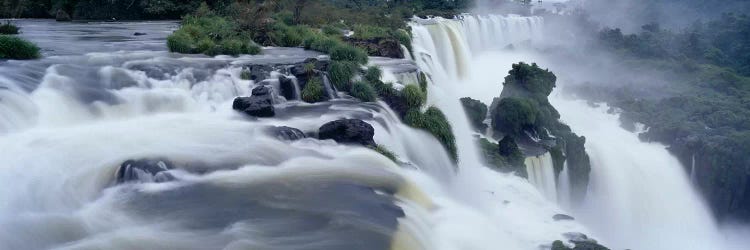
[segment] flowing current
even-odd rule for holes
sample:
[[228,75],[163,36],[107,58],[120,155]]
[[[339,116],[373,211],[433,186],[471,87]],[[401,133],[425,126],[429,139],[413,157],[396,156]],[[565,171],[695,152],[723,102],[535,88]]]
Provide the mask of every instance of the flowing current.
[[[570,232],[590,233],[574,221],[553,221],[553,214],[564,213],[524,179],[493,171],[481,165],[460,107],[439,100],[452,97],[436,84],[430,100],[452,117],[461,151],[461,162],[457,168],[437,140],[427,133],[404,125],[384,103],[363,103],[344,97],[316,105],[277,96],[275,118],[251,118],[231,109],[233,97],[250,95],[252,87],[266,85],[278,88],[278,80],[242,80],[242,69],[261,65],[291,65],[320,54],[299,49],[266,48],[260,56],[212,57],[166,53],[164,37],[177,26],[173,23],[83,23],[63,24],[38,20],[19,21],[27,38],[43,46],[44,60],[0,62],[0,200],[0,249],[455,249],[538,249]],[[275,132],[285,125],[315,136],[320,125],[341,118],[360,118],[375,127],[375,142],[398,155],[399,165],[370,149],[310,138],[292,140]],[[124,162],[146,160],[156,161],[161,168],[172,164],[168,181],[143,176],[142,181],[117,184],[117,171]],[[372,63],[383,64],[389,75],[414,75],[412,61],[376,59]],[[288,74],[282,66],[278,66],[271,76]],[[134,37],[132,33],[145,29],[147,36]]]
[[[242,80],[241,69],[260,64],[289,65],[320,54],[298,49],[266,48],[261,56],[213,57],[179,55],[165,52],[164,38],[177,25],[173,23],[124,23],[121,29],[110,29],[115,23],[61,24],[44,21],[24,21],[25,35],[47,49],[42,60],[0,62],[0,216],[0,249],[515,249],[547,249],[553,240],[563,240],[572,232],[584,233],[618,249],[716,249],[714,225],[708,213],[689,186],[676,161],[657,145],[641,143],[619,128],[613,115],[604,114],[602,110],[554,96],[552,101],[575,131],[587,137],[593,167],[589,198],[577,208],[565,201],[565,181],[549,180],[549,161],[538,160],[531,182],[511,174],[498,173],[483,165],[459,98],[469,96],[487,103],[500,94],[502,79],[512,63],[532,58],[528,54],[501,50],[512,47],[519,50],[542,37],[543,19],[534,17],[467,16],[460,20],[433,19],[414,22],[414,63],[431,77],[427,101],[447,114],[456,137],[460,161],[455,167],[438,141],[425,132],[405,126],[384,103],[361,103],[344,97],[315,105],[278,97],[276,118],[250,118],[232,110],[232,98],[249,95],[252,88],[259,85],[279,86],[277,81]],[[307,138],[291,141],[274,133],[281,125],[296,128],[312,136],[323,123],[342,118],[360,118],[375,127],[375,141],[397,154],[399,165],[370,149]],[[134,159],[165,159],[174,164],[173,181],[115,184],[115,174],[123,162]],[[411,61],[378,59],[371,62],[385,66],[387,76],[410,74]],[[557,213],[572,213],[592,231],[575,221],[551,219]],[[654,157],[616,155],[634,148]],[[132,33],[148,26],[147,37],[132,37]]]
[[[595,233],[601,242],[613,249],[729,249],[724,244],[711,213],[691,186],[677,159],[669,154],[663,145],[640,142],[637,135],[621,128],[617,115],[607,113],[607,107],[594,107],[583,102],[565,98],[558,89],[550,98],[552,103],[561,113],[563,122],[569,124],[576,133],[587,137],[586,148],[591,158],[592,168],[588,193],[583,204],[570,204],[570,186],[566,168],[555,181],[551,160],[547,159],[548,155],[528,157],[526,163],[530,182],[546,197],[566,208]],[[430,73],[437,90],[429,93],[434,101],[452,118],[451,123],[462,129],[468,129],[465,119],[461,119],[456,100],[462,97],[471,97],[489,104],[502,92],[502,79],[510,69],[511,64],[521,61],[538,63],[543,67],[548,67],[558,75],[558,88],[564,87],[566,79],[573,77],[557,71],[533,47],[543,40],[543,19],[535,17],[464,16],[458,20],[436,19],[416,21],[412,26],[414,34],[414,58],[419,66]],[[476,155],[476,150],[470,144],[458,146],[463,160],[466,154]],[[462,171],[472,171],[474,163],[462,162]],[[466,143],[467,135],[463,133],[456,136]]]

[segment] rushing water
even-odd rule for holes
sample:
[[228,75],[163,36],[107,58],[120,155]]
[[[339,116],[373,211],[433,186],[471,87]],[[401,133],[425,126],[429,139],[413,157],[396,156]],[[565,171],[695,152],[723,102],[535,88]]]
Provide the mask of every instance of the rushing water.
[[[621,128],[616,115],[608,114],[605,107],[593,107],[582,101],[576,101],[564,98],[556,91],[551,97],[551,102],[560,111],[563,121],[569,124],[577,134],[587,137],[586,147],[592,162],[591,184],[584,204],[570,204],[568,175],[565,168],[556,181],[551,170],[551,162],[534,156],[526,160],[529,179],[549,200],[559,202],[595,232],[605,244],[615,249],[728,249],[720,234],[710,212],[690,185],[687,177],[679,163],[662,145],[640,142],[636,135]],[[467,96],[478,99],[488,104],[502,91],[502,79],[512,64],[520,61],[537,62],[543,67],[551,67],[541,55],[523,48],[533,46],[534,39],[538,39],[543,20],[536,18],[511,17],[503,18],[465,16],[461,21],[444,19],[418,20],[413,26],[415,37],[415,58],[420,67],[430,71],[438,88],[449,89],[439,98],[453,100]],[[559,76],[558,86],[563,86],[570,77],[551,68]],[[465,119],[452,119],[452,123],[464,128]],[[455,104],[444,104],[440,107],[452,113],[451,106]],[[476,150],[464,145],[459,147],[465,151]],[[529,27],[527,31],[519,31],[517,27]],[[453,114],[448,117],[461,117]]]
[[[320,54],[299,49],[266,48],[261,56],[215,57],[166,53],[163,37],[176,26],[171,22],[118,23],[56,23],[40,20],[19,21],[25,36],[46,49],[42,60],[0,62],[0,200],[0,249],[447,249],[536,249],[571,232],[590,233],[574,221],[552,221],[552,215],[563,212],[544,197],[524,179],[495,172],[481,165],[459,105],[437,104],[458,121],[452,121],[462,150],[458,172],[441,145],[428,133],[405,126],[384,104],[355,102],[345,97],[315,105],[279,98],[275,118],[255,119],[231,110],[232,98],[249,95],[252,87],[264,84],[275,86],[273,81],[240,80],[241,67],[252,64],[292,64]],[[290,126],[312,135],[326,122],[345,117],[363,119],[375,127],[375,141],[399,155],[400,165],[369,149],[308,138],[290,142],[274,135],[274,126]],[[173,181],[115,184],[115,172],[126,159],[165,159],[177,169],[168,171]],[[408,61],[377,59],[372,61],[387,68],[385,77],[410,83],[416,67]],[[441,86],[430,92],[432,104],[451,98]],[[133,36],[136,31],[150,35]]]

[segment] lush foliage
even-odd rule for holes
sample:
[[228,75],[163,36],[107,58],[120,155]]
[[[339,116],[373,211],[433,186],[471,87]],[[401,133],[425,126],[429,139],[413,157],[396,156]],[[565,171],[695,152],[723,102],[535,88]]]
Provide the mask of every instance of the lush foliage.
[[372,147],[370,148],[377,152],[386,157],[392,161],[397,163],[398,161],[398,159],[396,155],[391,151],[384,146],[380,145],[375,146],[377,147]]
[[316,77],[307,82],[302,91],[301,96],[302,100],[309,103],[313,103],[323,101],[325,100],[325,91],[321,79],[318,77]]
[[488,108],[485,104],[478,100],[472,99],[468,97],[465,97],[460,99],[460,100],[465,111],[473,128],[477,131],[482,133],[486,130],[487,126],[484,122],[487,116]]
[[522,135],[524,131],[534,130],[537,122],[538,110],[538,106],[533,102],[525,98],[507,97],[502,99],[494,109],[492,113],[492,125],[495,131],[502,132],[510,135],[517,136]]
[[11,35],[18,34],[19,32],[19,28],[9,22],[7,22],[3,24],[0,24],[0,35]]
[[447,151],[454,160],[458,158],[456,145],[455,144],[455,138],[453,134],[452,129],[445,116],[437,107],[430,107],[423,113],[416,109],[412,109],[408,111],[403,121],[410,126],[426,130],[435,136],[443,145]]
[[522,92],[520,93],[511,93],[511,95],[522,95],[531,97],[538,100],[546,100],[548,95],[549,95],[555,87],[556,77],[550,70],[542,69],[534,62],[530,65],[523,62],[517,64],[513,64],[508,76],[505,77],[504,86],[509,88],[514,92]]
[[349,91],[351,84],[351,80],[354,76],[359,66],[355,63],[347,61],[332,61],[329,66],[328,71],[329,76],[330,80],[339,91]]
[[34,59],[40,57],[39,49],[36,45],[21,38],[13,36],[0,35],[0,59]]
[[251,54],[256,54],[260,53],[260,47],[250,40],[247,35],[239,31],[234,23],[222,17],[210,13],[201,15],[188,16],[184,18],[182,26],[167,38],[167,45],[171,52],[186,53],[202,53],[208,55],[213,55],[224,54],[228,55]]
[[382,75],[382,71],[379,67],[375,66],[371,66],[369,67],[368,67],[364,75],[365,80],[372,83],[377,82],[379,82]]
[[419,109],[426,101],[426,95],[417,85],[410,84],[405,87],[402,91],[403,97],[405,98],[407,106],[411,109]]
[[372,102],[376,100],[377,96],[377,95],[374,89],[370,84],[363,82],[354,82],[351,87],[350,94],[354,97],[359,99],[364,102]]

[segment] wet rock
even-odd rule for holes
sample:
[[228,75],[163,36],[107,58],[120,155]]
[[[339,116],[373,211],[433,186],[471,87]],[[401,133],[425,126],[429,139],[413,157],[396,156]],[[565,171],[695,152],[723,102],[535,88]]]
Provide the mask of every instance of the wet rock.
[[359,48],[364,50],[371,56],[379,56],[393,58],[404,58],[404,54],[398,41],[394,39],[388,38],[362,39],[348,38],[347,37],[346,41],[351,44]]
[[56,11],[55,20],[57,21],[64,22],[72,20],[70,15],[68,13],[61,9],[60,9]]
[[554,221],[569,220],[575,220],[575,218],[569,215],[563,214],[556,214],[552,217]]
[[147,33],[137,32],[136,32],[132,35],[136,36],[140,36],[147,35]]
[[279,85],[281,93],[281,95],[285,97],[288,100],[292,100],[297,98],[297,90],[294,83],[293,79],[285,77],[286,76],[281,76],[277,79],[279,80]]
[[610,249],[600,244],[595,240],[587,237],[585,234],[577,232],[570,232],[562,234],[567,240],[575,246],[571,248],[567,246],[561,241],[558,240],[552,243],[552,250],[608,250]]
[[128,160],[122,163],[116,174],[116,182],[119,184],[129,182],[140,182],[144,183],[151,182],[164,182],[176,179],[170,174],[167,171],[174,168],[172,163],[166,160],[160,159],[139,159],[137,160]]
[[339,143],[352,144],[360,144],[366,146],[376,146],[376,145],[373,139],[374,133],[374,128],[368,123],[358,119],[342,119],[326,123],[319,128],[319,139],[323,140],[328,139],[332,139]]
[[233,105],[233,109],[239,111],[243,112],[251,116],[260,117],[273,117],[275,114],[275,110],[273,104],[273,98],[272,93],[269,87],[264,86],[260,86],[252,89],[252,96],[248,97],[238,97],[234,99]]
[[276,127],[270,127],[267,131],[270,135],[280,140],[291,141],[299,140],[307,137],[306,136],[301,130],[295,128],[284,126],[278,126]]

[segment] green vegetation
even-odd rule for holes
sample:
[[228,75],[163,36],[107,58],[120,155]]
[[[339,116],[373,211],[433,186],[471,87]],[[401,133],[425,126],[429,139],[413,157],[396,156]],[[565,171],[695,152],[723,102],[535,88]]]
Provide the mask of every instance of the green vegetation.
[[465,111],[473,128],[478,132],[483,133],[487,129],[487,125],[483,122],[486,119],[488,108],[485,104],[478,100],[473,99],[468,97],[465,97],[460,99],[460,100]]
[[422,105],[426,102],[426,95],[418,86],[414,85],[407,85],[402,91],[403,97],[405,98],[407,107],[410,109],[414,109],[419,110]]
[[484,138],[479,138],[478,142],[486,163],[487,164],[494,167],[498,170],[505,173],[514,172],[519,176],[523,177],[527,177],[527,172],[524,163],[524,157],[518,149],[516,145],[516,151],[511,151],[512,153],[504,156],[501,152],[502,150],[500,145],[491,142]]
[[234,23],[223,17],[215,15],[212,11],[208,10],[206,5],[203,5],[197,14],[188,16],[183,19],[183,23],[181,27],[167,38],[167,45],[170,51],[180,53],[201,53],[212,56],[222,54],[230,55],[249,54],[256,54],[260,53],[260,47],[250,40],[248,38],[247,34],[243,34]]
[[325,91],[321,79],[318,77],[316,77],[307,82],[302,91],[301,96],[302,100],[309,103],[314,103],[326,100]]
[[9,22],[7,22],[3,24],[0,24],[0,35],[14,35],[19,33],[19,28]]
[[455,138],[452,132],[451,126],[442,112],[437,107],[430,107],[423,113],[416,109],[409,110],[404,118],[404,122],[408,125],[417,128],[423,129],[434,135],[443,145],[453,160],[458,160],[457,149],[455,143]]
[[382,75],[382,71],[379,67],[375,66],[371,66],[367,68],[367,69],[364,76],[364,79],[370,83],[379,82]]
[[347,61],[332,61],[329,66],[328,70],[329,78],[332,84],[340,91],[349,91],[351,86],[351,80],[354,76],[359,66],[355,63]]
[[419,85],[423,92],[425,92],[427,91],[427,87],[428,83],[426,75],[422,72],[419,72],[418,77],[418,81]]
[[18,60],[31,59],[35,59],[40,57],[39,49],[36,45],[21,38],[13,36],[0,35],[0,59],[14,59]]
[[364,102],[372,102],[376,100],[377,96],[377,95],[374,89],[370,84],[363,82],[356,82],[352,84],[351,88],[350,93],[352,96],[357,98]]
[[528,99],[512,97],[507,97],[502,99],[492,113],[492,125],[495,131],[502,132],[514,136],[522,136],[524,131],[530,131],[536,129],[538,110],[538,106],[533,102]]
[[392,151],[388,150],[385,146],[379,145],[375,146],[377,147],[369,147],[373,150],[377,152],[386,157],[395,163],[398,163],[398,158]]

